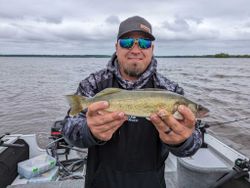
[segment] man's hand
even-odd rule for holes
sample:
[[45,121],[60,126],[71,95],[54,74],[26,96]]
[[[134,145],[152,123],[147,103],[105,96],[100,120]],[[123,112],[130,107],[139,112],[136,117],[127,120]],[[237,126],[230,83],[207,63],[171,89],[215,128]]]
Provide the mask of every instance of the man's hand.
[[162,141],[167,144],[173,145],[177,145],[183,142],[191,136],[195,128],[195,117],[192,111],[187,107],[183,105],[178,106],[178,110],[183,117],[183,120],[177,120],[173,117],[174,116],[165,110],[161,110],[157,113],[155,113],[150,116],[150,119],[158,131],[159,132],[159,136]]
[[107,141],[111,139],[113,134],[124,122],[127,118],[123,112],[111,112],[103,111],[108,108],[109,104],[105,101],[100,101],[102,102],[98,102],[91,104],[88,108],[88,110],[86,115],[87,119],[87,124],[90,129],[90,130],[94,137],[98,139],[103,141]]

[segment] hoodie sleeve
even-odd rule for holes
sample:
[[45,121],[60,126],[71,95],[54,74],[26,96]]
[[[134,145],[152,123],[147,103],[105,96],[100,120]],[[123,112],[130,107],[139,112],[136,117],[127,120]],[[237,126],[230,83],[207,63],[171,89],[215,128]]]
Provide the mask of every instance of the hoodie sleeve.
[[88,148],[95,145],[100,145],[105,143],[105,142],[98,140],[93,136],[87,124],[86,115],[87,110],[84,110],[76,116],[72,117],[71,118],[68,114],[65,118],[64,121],[63,132],[64,138],[67,142],[68,143],[77,147],[84,148]]
[[185,141],[179,145],[175,146],[165,144],[165,148],[166,146],[170,152],[179,157],[188,157],[194,155],[199,148],[201,147],[202,143],[202,138],[200,130],[197,128],[196,128],[191,136]]
[[[70,110],[69,110],[67,115],[64,120],[63,124],[64,124],[62,132],[63,132],[64,138],[69,144],[79,147],[84,148],[88,148],[95,145],[101,145],[106,143],[95,138],[94,137],[91,132],[87,124],[86,114],[87,112],[87,108],[80,113],[73,117],[68,115]],[[89,97],[90,97],[94,96],[97,91],[97,86],[96,81],[97,75],[92,73],[89,77],[80,82],[78,89],[77,87],[77,91],[75,94],[84,96]]]

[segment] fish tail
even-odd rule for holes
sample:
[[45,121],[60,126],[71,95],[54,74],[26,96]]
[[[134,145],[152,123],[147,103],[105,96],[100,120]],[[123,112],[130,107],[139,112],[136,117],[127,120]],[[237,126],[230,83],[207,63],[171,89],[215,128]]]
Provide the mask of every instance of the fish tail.
[[84,109],[87,107],[86,100],[87,98],[83,96],[77,95],[67,95],[66,97],[67,99],[71,109],[70,110],[69,114],[74,116],[78,114]]

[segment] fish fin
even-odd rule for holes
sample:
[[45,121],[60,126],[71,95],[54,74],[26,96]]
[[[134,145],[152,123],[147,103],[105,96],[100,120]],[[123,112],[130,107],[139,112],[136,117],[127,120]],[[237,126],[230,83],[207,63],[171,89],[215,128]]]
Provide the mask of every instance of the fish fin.
[[185,118],[178,112],[180,111],[175,111],[173,115],[175,119],[179,120],[183,120]]
[[83,96],[79,95],[66,95],[66,97],[71,108],[69,114],[69,115],[73,115],[74,116],[80,113],[83,109],[87,107],[86,104],[86,100],[87,98]]
[[135,89],[135,91],[162,91],[166,92],[169,91],[165,89],[153,88],[144,88],[140,89]]
[[115,88],[107,88],[103,90],[95,95],[94,97],[98,97],[107,95],[119,92],[123,91],[121,90],[123,89]]

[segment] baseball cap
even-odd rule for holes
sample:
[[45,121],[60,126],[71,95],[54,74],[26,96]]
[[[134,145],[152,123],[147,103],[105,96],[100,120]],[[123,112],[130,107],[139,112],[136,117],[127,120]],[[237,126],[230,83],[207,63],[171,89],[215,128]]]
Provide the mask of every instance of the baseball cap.
[[155,40],[155,38],[152,34],[152,28],[150,23],[145,19],[139,16],[132,16],[134,17],[130,17],[120,23],[118,34],[117,36],[117,40],[119,39],[126,34],[130,32],[139,31],[137,32],[142,32],[146,34],[151,41]]

